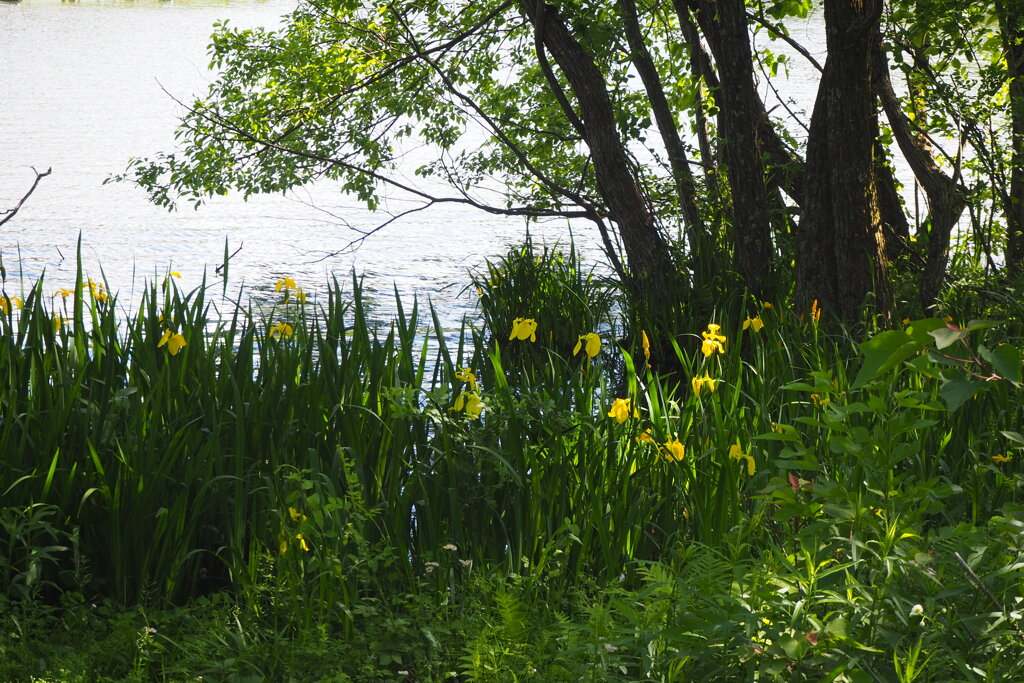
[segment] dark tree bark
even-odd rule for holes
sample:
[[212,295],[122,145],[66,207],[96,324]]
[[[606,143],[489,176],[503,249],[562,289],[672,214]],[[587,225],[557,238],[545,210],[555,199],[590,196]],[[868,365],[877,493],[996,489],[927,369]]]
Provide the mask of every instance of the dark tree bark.
[[1011,130],[1011,153],[1010,190],[1008,196],[1004,196],[1004,213],[1007,223],[1007,267],[1016,274],[1024,273],[1024,0],[997,0],[996,4],[1001,36],[1006,57],[1009,87]]
[[731,191],[733,239],[736,269],[755,293],[765,292],[772,272],[773,250],[769,220],[764,166],[756,122],[763,107],[754,87],[751,49],[744,0],[695,0],[691,5],[716,60],[719,82],[714,94],[719,108],[719,128],[720,146]]
[[668,103],[660,76],[644,40],[639,21],[635,0],[618,0],[618,5],[623,22],[624,30],[631,52],[631,59],[643,83],[670,163],[680,208],[687,231],[691,249],[700,249],[707,243],[707,231],[698,209],[696,184],[674,116]]
[[884,0],[825,0],[826,39],[828,55],[813,112],[808,142],[804,213],[798,233],[797,288],[807,300],[815,299],[844,320],[858,319],[868,295],[874,291],[880,310],[891,311],[891,287],[875,178],[875,139],[877,116],[871,73],[871,58]]
[[717,165],[710,141],[709,128],[704,111],[703,97],[697,84],[702,78],[708,87],[713,87],[711,79],[717,84],[709,59],[700,40],[700,35],[696,25],[694,24],[685,0],[674,0],[674,5],[680,25],[690,56],[690,72],[698,89],[693,111],[697,138],[701,156],[705,188],[711,204],[716,207],[720,205],[717,181]]
[[555,8],[541,0],[522,0],[521,6],[538,34],[538,48],[548,50],[566,79],[579,107],[578,118],[593,161],[598,190],[609,211],[609,216],[617,226],[626,252],[630,281],[635,293],[645,298],[653,317],[667,323],[666,312],[679,292],[674,290],[679,279],[667,243],[658,229],[646,198],[632,170],[632,166],[615,122],[614,111],[604,76],[592,57],[573,35]]
[[927,258],[921,280],[920,295],[922,305],[927,308],[933,304],[939,292],[947,270],[951,233],[966,205],[964,190],[955,179],[945,174],[936,163],[927,138],[913,130],[892,87],[887,58],[879,35],[873,49],[873,77],[874,87],[900,149],[925,193],[928,204]]

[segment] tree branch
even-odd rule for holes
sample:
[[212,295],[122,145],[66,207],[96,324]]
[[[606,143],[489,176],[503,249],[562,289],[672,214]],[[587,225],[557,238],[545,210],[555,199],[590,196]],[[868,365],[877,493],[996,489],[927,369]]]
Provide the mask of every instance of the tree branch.
[[36,176],[34,181],[31,186],[14,208],[5,210],[0,213],[0,227],[15,216],[28,198],[35,190],[42,178],[52,174],[52,167],[48,168],[45,172],[40,173],[34,167],[30,167]]

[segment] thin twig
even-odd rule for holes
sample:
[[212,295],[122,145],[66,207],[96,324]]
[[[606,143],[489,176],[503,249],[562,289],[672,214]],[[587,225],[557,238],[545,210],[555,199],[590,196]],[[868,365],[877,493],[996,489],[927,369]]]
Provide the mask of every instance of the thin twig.
[[36,170],[35,167],[30,167],[37,176],[29,189],[14,208],[5,210],[0,213],[4,217],[0,219],[0,225],[2,225],[14,217],[28,198],[34,191],[42,178],[50,175],[52,171],[52,167],[48,168],[45,172],[41,173]]
[[[1005,613],[1005,608],[996,598],[992,592],[984,584],[972,569],[960,555],[958,552],[953,552],[954,557],[965,571],[972,582],[986,594],[998,611]],[[1024,635],[1019,624],[1015,623],[1012,619],[1008,619],[1009,623],[1013,626],[1018,633],[1019,637],[1024,641]]]

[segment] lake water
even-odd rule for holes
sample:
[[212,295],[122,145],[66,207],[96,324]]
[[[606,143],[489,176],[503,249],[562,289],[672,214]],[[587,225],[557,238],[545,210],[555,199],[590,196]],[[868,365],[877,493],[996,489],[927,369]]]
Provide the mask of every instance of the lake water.
[[[333,272],[345,279],[353,267],[366,277],[366,293],[386,318],[395,285],[405,295],[429,295],[451,325],[472,309],[474,296],[460,295],[468,271],[526,237],[524,220],[496,218],[473,211],[448,208],[417,213],[374,236],[353,254],[329,256],[356,237],[341,222],[366,228],[387,218],[371,214],[329,185],[315,186],[289,196],[221,197],[197,211],[186,207],[173,214],[149,204],[141,190],[128,184],[102,184],[105,178],[124,169],[129,158],[173,149],[173,132],[181,109],[164,90],[187,103],[209,83],[206,49],[214,21],[228,19],[233,26],[274,26],[293,5],[289,0],[152,2],[89,1],[67,4],[46,0],[28,0],[18,3],[0,2],[0,209],[12,208],[35,179],[30,167],[53,169],[13,219],[0,228],[0,248],[8,272],[7,293],[18,294],[17,272],[32,280],[45,270],[50,289],[69,286],[75,279],[75,246],[80,234],[87,269],[97,278],[101,267],[110,284],[126,301],[144,278],[162,277],[169,268],[182,273],[181,287],[190,289],[222,262],[225,238],[231,250],[241,249],[231,262],[231,287],[244,283],[250,292],[267,291],[280,277],[291,276],[308,292],[322,291]],[[531,227],[534,237],[551,242],[569,236],[565,222]],[[577,242],[593,260],[601,258],[590,226],[578,227]]]
[[[231,264],[232,287],[243,284],[252,292],[268,291],[279,277],[292,276],[309,292],[322,291],[332,272],[344,276],[353,268],[365,275],[368,295],[387,318],[393,285],[403,294],[430,295],[450,325],[472,310],[472,297],[460,295],[468,271],[526,236],[524,220],[495,218],[474,211],[448,208],[417,213],[371,238],[354,254],[326,256],[348,244],[354,235],[342,226],[340,219],[364,228],[383,221],[325,184],[286,196],[218,198],[196,212],[187,207],[174,214],[148,204],[142,191],[128,184],[102,184],[105,178],[124,169],[128,159],[174,149],[173,131],[181,108],[167,92],[187,103],[209,83],[206,48],[214,21],[227,19],[234,26],[274,26],[293,5],[292,0],[83,1],[27,0],[18,3],[0,2],[0,209],[12,207],[35,179],[30,167],[53,169],[15,218],[0,228],[0,248],[8,273],[7,293],[19,294],[11,275],[21,271],[31,281],[44,271],[51,288],[71,286],[75,275],[75,245],[81,234],[87,271],[98,278],[101,267],[110,285],[128,301],[144,279],[160,278],[170,268],[183,274],[182,288],[189,289],[221,262],[226,238],[231,250],[240,249]],[[810,109],[816,77],[811,69],[797,59],[792,84],[810,91],[793,95]],[[591,260],[602,260],[595,232],[587,223],[577,227],[576,242]],[[550,242],[568,237],[566,224],[532,226],[533,235]],[[804,31],[798,25],[792,33],[820,53],[820,24],[810,21]]]

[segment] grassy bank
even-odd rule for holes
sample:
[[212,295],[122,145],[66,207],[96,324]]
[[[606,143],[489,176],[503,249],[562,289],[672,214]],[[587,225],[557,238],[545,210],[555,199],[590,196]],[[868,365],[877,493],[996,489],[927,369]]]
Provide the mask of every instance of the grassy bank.
[[996,315],[1017,323],[930,318],[850,332],[812,310],[736,296],[679,318],[677,331],[638,330],[617,314],[615,290],[584,271],[573,255],[518,249],[473,277],[482,319],[454,334],[416,303],[398,301],[398,317],[386,330],[370,327],[357,284],[335,283],[316,301],[288,279],[275,283],[279,298],[268,315],[239,302],[229,316],[212,314],[204,288],[180,293],[171,275],[150,285],[137,313],[123,315],[114,295],[81,273],[72,292],[38,282],[0,318],[0,515],[0,587],[4,603],[0,679],[402,680],[1009,680],[1024,677],[1024,635],[1020,632],[1022,492],[1020,311],[1009,297]]

